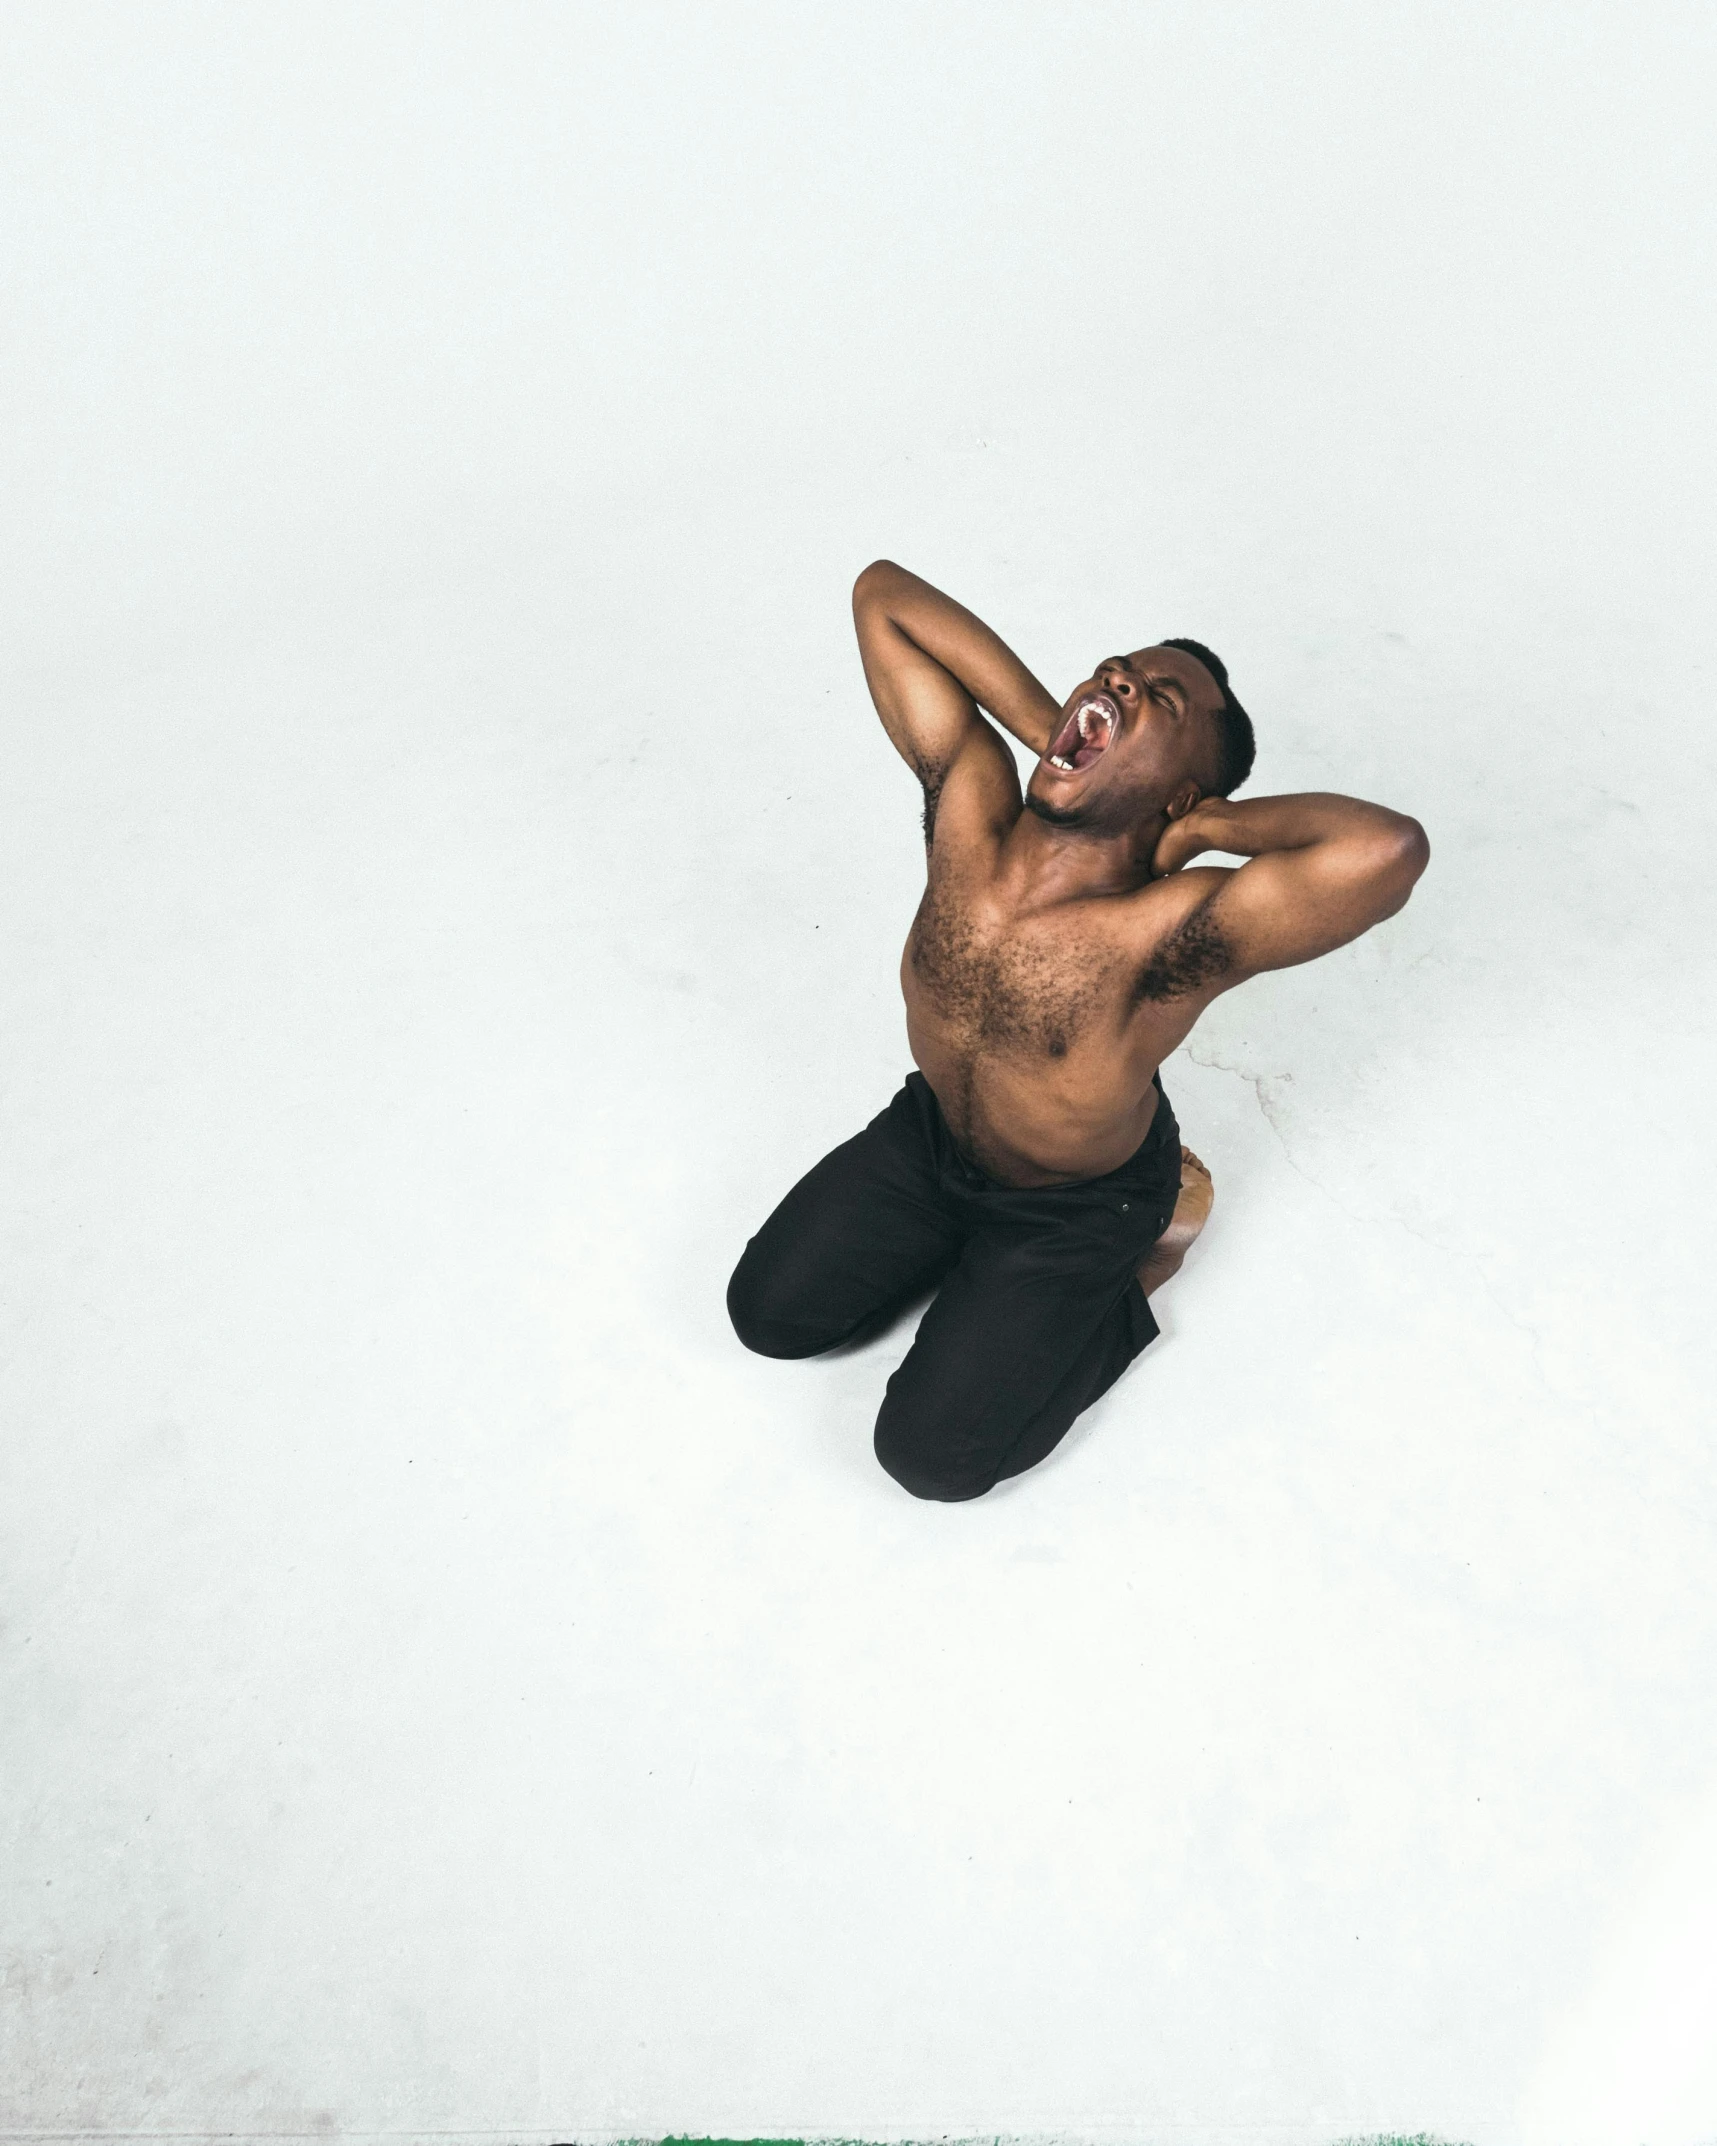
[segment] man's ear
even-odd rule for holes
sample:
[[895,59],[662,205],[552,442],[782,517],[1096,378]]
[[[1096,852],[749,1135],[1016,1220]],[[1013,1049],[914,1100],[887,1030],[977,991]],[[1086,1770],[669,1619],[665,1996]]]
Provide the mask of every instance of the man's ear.
[[1164,808],[1167,816],[1171,822],[1182,818],[1202,801],[1202,795],[1196,783],[1189,779],[1174,794]]

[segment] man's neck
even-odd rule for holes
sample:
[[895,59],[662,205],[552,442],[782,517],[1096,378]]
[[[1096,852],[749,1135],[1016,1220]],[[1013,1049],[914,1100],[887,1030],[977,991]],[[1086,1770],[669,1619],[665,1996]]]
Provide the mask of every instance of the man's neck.
[[1034,902],[1066,900],[1129,892],[1150,881],[1151,861],[1167,818],[1160,812],[1147,821],[1113,832],[1048,821],[1028,810],[1022,813],[1010,834],[1004,855],[1011,876],[1016,876],[1026,897]]

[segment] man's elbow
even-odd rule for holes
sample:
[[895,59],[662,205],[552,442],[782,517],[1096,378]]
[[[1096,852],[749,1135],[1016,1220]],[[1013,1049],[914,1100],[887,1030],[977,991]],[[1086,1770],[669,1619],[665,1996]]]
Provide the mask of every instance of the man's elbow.
[[1423,874],[1430,860],[1431,850],[1425,828],[1415,819],[1404,816],[1400,837],[1400,865],[1406,876],[1409,887]]
[[1374,853],[1371,876],[1382,901],[1380,920],[1399,911],[1405,904],[1429,861],[1430,845],[1424,828],[1417,820],[1405,815],[1391,815],[1395,823]]
[[863,605],[880,597],[889,585],[898,580],[902,570],[895,562],[885,558],[878,558],[865,567],[856,578],[853,588],[852,599],[855,612]]

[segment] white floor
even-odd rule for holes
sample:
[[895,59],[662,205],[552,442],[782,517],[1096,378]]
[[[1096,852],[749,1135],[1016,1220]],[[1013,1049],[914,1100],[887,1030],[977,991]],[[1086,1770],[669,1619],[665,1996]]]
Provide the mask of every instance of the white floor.
[[[1712,17],[1679,7],[1219,8],[10,7],[4,97],[6,746],[0,768],[4,1960],[0,2102],[6,2134],[997,2135],[1284,2146],[1394,2128],[1497,2146],[1683,2146],[1717,2135],[1717,1796],[1712,1117]],[[989,615],[1058,689],[1114,645],[1191,632],[1225,652],[1262,738],[1255,790],[1351,789],[1421,816],[1435,857],[1409,909],[1360,946],[1222,1001],[1164,1079],[1220,1197],[1151,1352],[1039,1471],[968,1507],[914,1504],[872,1462],[870,1420],[906,1332],[822,1365],[749,1360],[724,1326],[727,1269],[786,1184],[885,1101],[906,1065],[894,970],[921,871],[914,790],[869,713],[845,615],[853,571],[886,551]]]

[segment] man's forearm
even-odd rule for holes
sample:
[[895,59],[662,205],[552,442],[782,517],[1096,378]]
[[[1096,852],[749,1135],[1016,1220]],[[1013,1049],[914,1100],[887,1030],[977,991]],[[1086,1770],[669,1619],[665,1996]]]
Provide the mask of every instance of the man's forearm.
[[995,632],[957,601],[892,561],[880,560],[864,570],[855,589],[855,610],[872,603],[919,649],[951,674],[978,705],[1037,754],[1045,750],[1060,714],[1059,704]]
[[1410,845],[1424,838],[1417,821],[1383,806],[1335,793],[1300,793],[1235,801],[1218,797],[1202,800],[1174,830],[1189,857],[1210,849],[1250,857],[1336,840],[1375,842],[1379,847]]

